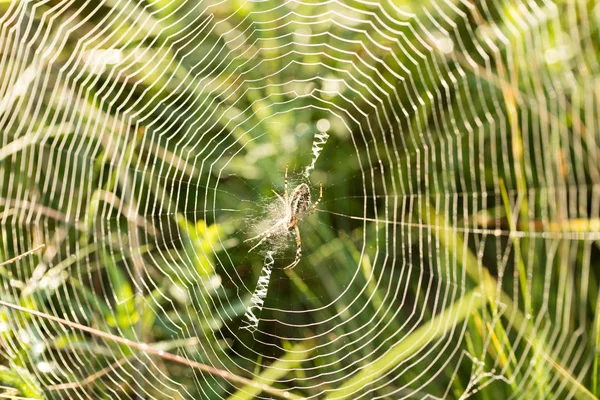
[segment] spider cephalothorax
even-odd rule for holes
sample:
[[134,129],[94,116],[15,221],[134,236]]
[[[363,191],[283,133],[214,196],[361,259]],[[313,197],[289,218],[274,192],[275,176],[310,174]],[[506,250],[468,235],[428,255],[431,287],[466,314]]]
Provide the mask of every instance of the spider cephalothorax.
[[315,203],[311,204],[310,188],[307,184],[303,183],[299,185],[288,195],[288,166],[286,165],[285,175],[284,180],[285,184],[283,197],[278,193],[273,191],[283,204],[284,215],[269,228],[260,234],[245,241],[260,239],[250,250],[251,251],[268,239],[275,232],[284,226],[286,231],[294,228],[296,243],[297,247],[295,261],[284,269],[292,268],[299,263],[302,256],[300,231],[297,224],[307,215],[315,211],[317,206],[322,198],[322,183],[320,183],[320,193],[319,197]]

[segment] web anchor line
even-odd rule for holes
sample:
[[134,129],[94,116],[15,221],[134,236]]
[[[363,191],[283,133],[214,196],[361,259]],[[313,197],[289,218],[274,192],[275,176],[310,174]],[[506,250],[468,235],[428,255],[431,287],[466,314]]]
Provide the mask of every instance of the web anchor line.
[[264,305],[264,299],[266,298],[272,270],[274,264],[273,251],[267,251],[264,265],[252,296],[247,311],[244,315],[244,320],[240,329],[245,329],[252,333],[256,331],[258,327],[260,315]]
[[310,171],[314,169],[317,160],[321,152],[329,137],[327,133],[323,131],[316,133],[314,139],[312,147],[312,153],[313,155],[311,165],[307,166],[304,172],[305,177],[308,178]]

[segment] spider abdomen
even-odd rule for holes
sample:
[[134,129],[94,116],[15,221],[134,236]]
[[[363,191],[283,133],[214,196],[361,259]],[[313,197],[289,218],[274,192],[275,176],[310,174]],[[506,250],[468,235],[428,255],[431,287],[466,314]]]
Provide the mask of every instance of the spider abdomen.
[[295,188],[290,195],[289,203],[290,211],[290,216],[289,227],[292,227],[296,225],[299,219],[300,219],[306,214],[310,207],[311,203],[310,190],[307,184],[303,183]]

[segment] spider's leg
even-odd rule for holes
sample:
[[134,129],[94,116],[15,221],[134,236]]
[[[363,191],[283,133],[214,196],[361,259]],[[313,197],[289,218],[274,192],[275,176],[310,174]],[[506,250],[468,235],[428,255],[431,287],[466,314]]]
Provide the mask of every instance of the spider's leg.
[[282,219],[276,223],[268,229],[257,235],[251,238],[245,240],[244,243],[261,238],[262,238],[250,251],[257,247],[260,244],[270,236],[280,225],[284,224],[285,221]]
[[278,226],[284,223],[284,221],[283,219],[279,221],[266,230],[259,234],[251,238],[244,240],[244,243],[260,238],[270,233],[275,230]]
[[314,203],[312,207],[312,211],[313,213],[316,209],[318,205],[322,199],[323,192],[322,189],[322,182],[320,182],[320,193],[319,197],[315,203]]
[[285,199],[284,204],[287,205],[289,204],[288,187],[288,168],[289,164],[286,164],[285,174],[284,179],[285,186],[284,195]]
[[271,235],[272,234],[268,233],[259,241],[251,248],[250,248],[249,252],[251,252],[267,240]]
[[275,195],[279,198],[284,205],[284,207],[288,205],[285,202],[285,201],[281,195],[274,190],[272,190]]
[[300,231],[297,225],[293,228],[295,228],[296,240],[297,249],[296,250],[296,256],[294,262],[283,269],[290,269],[294,267],[300,262],[302,254],[301,244],[301,240]]

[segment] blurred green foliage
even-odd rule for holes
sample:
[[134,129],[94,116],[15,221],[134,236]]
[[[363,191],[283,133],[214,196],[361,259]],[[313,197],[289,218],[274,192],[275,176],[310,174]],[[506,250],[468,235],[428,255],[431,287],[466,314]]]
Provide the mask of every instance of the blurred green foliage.
[[[597,2],[547,2],[397,1],[393,3],[313,3],[152,1],[2,2],[0,81],[4,101],[0,124],[0,258],[6,260],[44,242],[47,250],[0,267],[1,299],[170,352],[303,397],[367,398],[442,397],[592,399],[600,396],[600,266],[598,204],[597,124],[599,39]],[[0,388],[6,395],[33,398],[76,398],[74,392],[94,398],[250,398],[260,393],[253,384],[242,385],[8,308],[0,308]],[[269,221],[268,211],[283,188],[283,170],[289,163],[292,184],[324,182],[324,198],[317,213],[301,223],[304,258],[292,272],[275,268],[260,327],[257,337],[238,330],[262,265],[264,255],[242,242]],[[327,120],[330,136],[309,178],[301,175],[313,158],[313,141],[320,121]],[[25,91],[11,99],[10,86],[22,76],[33,76]],[[278,266],[294,256],[292,237],[277,251]],[[566,60],[550,63],[548,56],[567,49]],[[449,51],[435,41],[442,36],[455,46]],[[93,56],[98,49],[119,51],[110,53]]]

